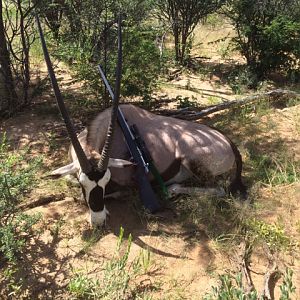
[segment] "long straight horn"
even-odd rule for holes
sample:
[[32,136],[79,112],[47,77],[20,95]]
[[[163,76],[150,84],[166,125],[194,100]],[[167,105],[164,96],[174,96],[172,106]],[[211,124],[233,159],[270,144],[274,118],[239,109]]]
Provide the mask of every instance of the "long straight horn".
[[40,37],[44,55],[52,85],[55,95],[59,109],[63,118],[70,138],[75,151],[82,170],[84,173],[88,173],[93,169],[85,154],[78,140],[72,123],[70,119],[62,97],[55,75],[47,48],[43,33],[38,15],[35,13],[36,21]]
[[122,40],[121,15],[119,15],[118,24],[118,58],[116,72],[115,90],[113,102],[113,105],[111,113],[111,118],[109,126],[105,143],[102,151],[101,158],[98,164],[98,168],[103,171],[107,169],[112,142],[114,132],[116,125],[118,109],[119,100],[120,96],[121,74],[122,74]]

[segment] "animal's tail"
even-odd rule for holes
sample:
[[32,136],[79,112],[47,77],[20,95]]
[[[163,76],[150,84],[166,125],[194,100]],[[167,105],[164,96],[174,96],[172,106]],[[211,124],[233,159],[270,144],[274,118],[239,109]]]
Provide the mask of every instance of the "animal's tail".
[[243,164],[241,155],[236,145],[227,137],[228,140],[232,148],[233,152],[235,156],[236,162],[236,172],[235,177],[229,186],[229,193],[231,193],[234,195],[238,193],[236,192],[239,192],[243,200],[247,198],[247,189],[245,185],[243,184],[242,179],[241,177]]

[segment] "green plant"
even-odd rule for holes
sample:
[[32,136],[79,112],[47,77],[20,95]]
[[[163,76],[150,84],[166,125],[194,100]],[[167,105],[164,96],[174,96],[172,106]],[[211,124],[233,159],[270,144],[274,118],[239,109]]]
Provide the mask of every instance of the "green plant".
[[137,277],[142,275],[149,271],[150,265],[150,251],[143,252],[131,262],[129,262],[129,257],[132,241],[131,235],[129,235],[126,247],[124,244],[124,230],[121,226],[114,257],[106,263],[101,278],[96,280],[89,278],[80,271],[75,271],[75,275],[68,284],[68,291],[77,299],[108,299],[106,300],[129,299],[137,298],[140,296],[146,297],[145,293],[142,291],[137,292],[135,280]]
[[242,94],[246,92],[249,88],[253,88],[257,85],[258,81],[257,75],[248,67],[241,67],[243,68],[238,68],[232,72],[229,76],[229,84],[232,90],[235,94]]
[[218,49],[217,50],[218,54],[220,55],[222,59],[225,59],[229,58],[232,50],[231,48],[231,44],[226,41],[227,40],[221,42],[223,43],[220,44]]
[[295,293],[296,289],[292,281],[293,274],[293,270],[292,270],[288,268],[287,267],[286,272],[284,275],[283,282],[280,286],[281,295],[279,299],[282,300],[287,300],[291,299],[291,295]]
[[69,291],[75,299],[96,299],[96,295],[97,295],[96,289],[99,288],[99,281],[97,280],[93,280],[89,279],[86,275],[82,274],[82,271],[78,270],[74,270],[75,275],[74,276],[70,281],[68,285],[68,289]]
[[256,154],[250,150],[250,156],[251,160],[250,162],[252,166],[254,172],[253,177],[263,182],[272,186],[294,183],[299,181],[299,173],[300,167],[299,163],[292,158],[288,157],[270,157],[269,155],[261,154]]
[[248,1],[242,0],[232,0],[229,5],[225,7],[224,12],[230,18],[236,29],[237,36],[232,39],[238,50],[244,55],[251,70],[257,75],[258,79],[261,79],[271,71],[276,70],[281,70],[290,71],[292,69],[297,69],[297,61],[300,55],[300,42],[299,38],[300,28],[299,18],[300,14],[300,7],[299,2],[295,0],[286,2],[278,0],[265,1],[255,0]]
[[14,153],[9,151],[9,146],[5,133],[0,140],[0,258],[2,255],[11,263],[15,262],[18,254],[22,252],[28,239],[33,233],[32,226],[37,223],[40,217],[36,215],[32,216],[19,212],[16,205],[22,200],[23,195],[33,187],[35,182],[35,173],[41,162],[41,158],[27,160],[26,153]]
[[176,96],[176,101],[180,102],[177,104],[177,108],[194,108],[198,106],[197,102],[195,101],[195,97],[194,99],[193,96],[191,101],[189,97]]
[[160,20],[164,23],[168,23],[168,27],[172,29],[172,31],[174,38],[175,58],[177,63],[184,64],[188,54],[191,44],[192,40],[190,38],[195,28],[199,21],[203,20],[210,14],[215,12],[224,4],[223,0],[212,1],[210,0],[205,0],[201,1],[191,0],[187,2],[178,0],[170,0],[168,1],[157,1],[155,2],[159,12],[157,15]]
[[91,0],[77,3],[68,1],[64,4],[68,8],[61,10],[66,13],[66,18],[61,19],[61,29],[58,37],[54,37],[55,41],[58,45],[56,47],[55,56],[67,63],[74,72],[74,76],[84,84],[85,89],[93,95],[97,99],[101,99],[101,103],[104,107],[108,104],[109,98],[104,92],[104,87],[96,65],[101,64],[106,73],[108,80],[113,86],[115,78],[115,71],[117,51],[117,33],[114,21],[117,14],[121,11],[127,17],[123,19],[123,55],[122,96],[143,96],[147,98],[155,86],[161,67],[161,61],[159,53],[155,43],[157,33],[156,29],[152,26],[152,22],[144,22],[152,5],[151,1],[113,1],[113,2],[101,1],[95,2]]
[[219,278],[220,282],[220,286],[218,287],[212,287],[212,292],[204,296],[203,300],[257,300],[258,298],[258,294],[256,290],[248,292],[245,292],[242,285],[242,275],[240,274],[234,276],[227,274],[223,275],[220,275]]
[[259,242],[264,241],[271,251],[276,251],[292,249],[293,243],[289,236],[287,236],[282,225],[276,224],[269,224],[263,221],[253,218],[246,220],[245,224],[245,228],[247,235],[253,239],[253,242]]
[[213,96],[209,96],[207,99],[207,100],[210,106],[211,105],[215,105],[220,103],[220,99],[217,97]]
[[31,185],[33,182],[35,170],[40,166],[42,160],[41,158],[31,159],[27,159],[26,155],[26,151],[22,153],[9,153],[9,147],[5,133],[0,141],[0,200],[7,202],[17,202],[21,199],[22,195],[31,189]]
[[[204,296],[203,300],[250,300],[265,299],[261,296],[259,296],[257,290],[255,289],[249,292],[245,291],[242,284],[242,277],[241,272],[235,276],[229,274],[219,275],[220,285],[217,287],[212,286],[212,292],[208,293]],[[279,299],[282,300],[287,300],[291,299],[291,295],[295,293],[296,289],[292,281],[293,272],[291,269],[287,268],[283,281],[282,285],[280,287],[281,295]]]
[[224,20],[223,18],[220,14],[216,13],[211,13],[213,14],[210,14],[206,17],[205,24],[208,25],[214,29],[215,28],[222,27],[220,26],[224,24]]
[[147,98],[155,87],[158,76],[162,67],[162,63],[159,54],[159,52],[154,42],[156,33],[150,26],[140,26],[138,27],[134,27],[127,29],[124,35],[124,64],[122,80],[122,94],[125,96],[143,96]]
[[41,159],[28,159],[25,151],[14,152],[10,150],[8,142],[5,133],[0,139],[0,261],[5,263],[3,272],[6,283],[7,290],[12,294],[17,295],[23,287],[23,280],[17,276],[19,268],[18,259],[24,255],[29,244],[30,239],[34,237],[36,233],[34,226],[40,219],[40,214],[30,215],[26,214],[19,211],[17,206],[24,196],[35,184],[35,174],[41,163]]

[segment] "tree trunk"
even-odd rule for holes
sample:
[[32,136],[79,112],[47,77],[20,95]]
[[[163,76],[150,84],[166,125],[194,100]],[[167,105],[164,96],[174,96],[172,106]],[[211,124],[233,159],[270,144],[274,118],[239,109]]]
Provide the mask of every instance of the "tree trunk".
[[23,78],[22,82],[23,86],[23,105],[26,105],[25,106],[29,104],[28,93],[29,86],[30,82],[30,75],[29,54],[29,46],[30,48],[29,42],[26,36],[24,21],[25,21],[23,10],[21,3],[21,0],[18,0],[17,5],[18,10],[20,15],[20,35],[23,51],[22,64],[23,74]]
[[180,51],[179,32],[178,27],[175,23],[173,31],[174,37],[175,54],[175,58],[176,62],[180,62]]
[[2,14],[2,1],[0,1],[0,115],[12,115],[17,109],[17,95],[15,89],[10,63],[10,58],[8,50],[5,36],[3,19]]
[[181,36],[181,64],[183,64],[185,59],[186,51],[187,41],[189,33],[188,32],[185,28],[183,28]]

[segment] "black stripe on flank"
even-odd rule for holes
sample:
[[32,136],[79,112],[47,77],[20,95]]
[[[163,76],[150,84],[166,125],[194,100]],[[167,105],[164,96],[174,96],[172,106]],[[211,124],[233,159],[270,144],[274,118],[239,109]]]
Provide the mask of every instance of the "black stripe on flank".
[[104,208],[104,192],[102,188],[98,186],[96,186],[96,187],[92,189],[90,193],[88,202],[90,209],[94,212],[102,211]]

